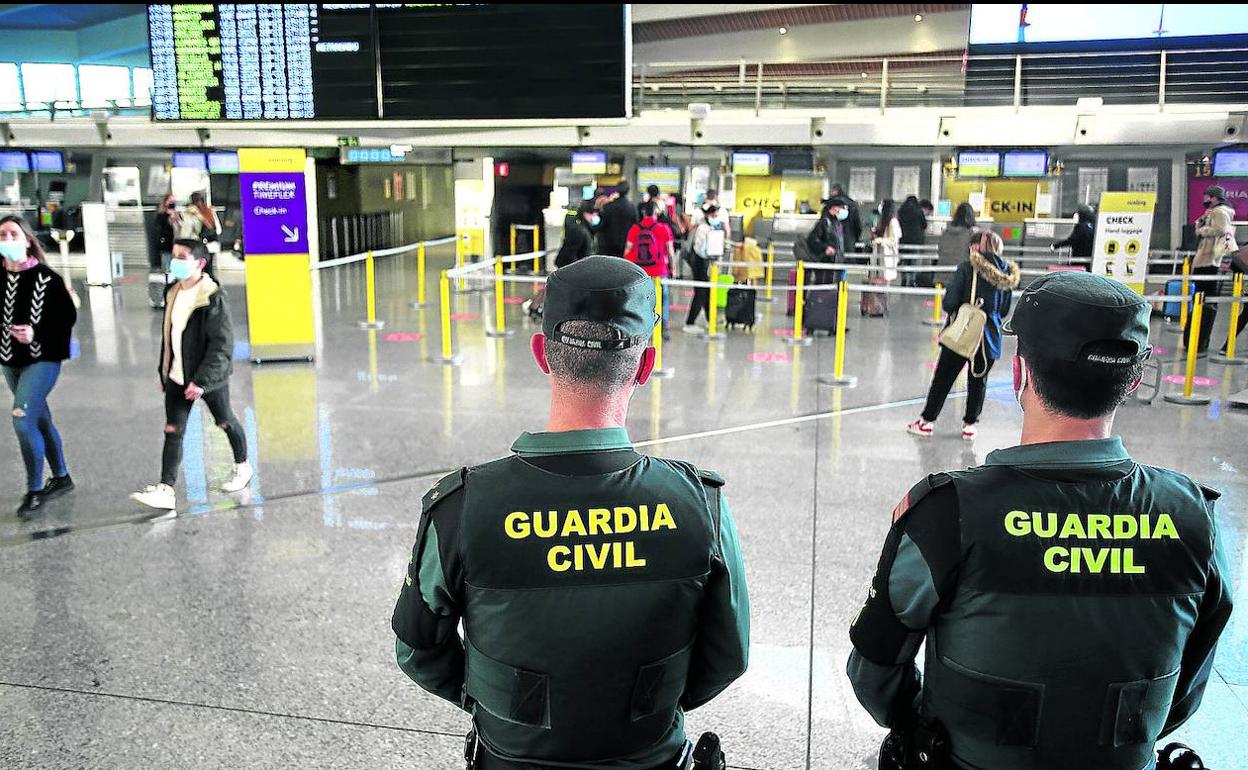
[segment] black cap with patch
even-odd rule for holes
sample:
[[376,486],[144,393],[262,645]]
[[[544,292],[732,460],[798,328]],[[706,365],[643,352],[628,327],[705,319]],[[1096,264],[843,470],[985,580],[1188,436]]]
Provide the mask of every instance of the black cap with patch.
[[[555,271],[547,280],[543,316],[543,332],[548,339],[571,346],[604,350],[622,350],[638,344],[648,344],[659,317],[655,312],[656,298],[654,280],[634,264],[621,258],[608,256],[590,256]],[[561,329],[568,321],[588,321],[606,326],[615,332],[615,340],[589,339],[566,333]]]
[[[1150,308],[1143,297],[1118,281],[1082,271],[1061,271],[1040,277],[1024,291],[1010,321],[1003,327],[1006,333],[1018,336],[1021,344],[1056,360],[1114,366],[1132,365],[1150,354],[1149,335]],[[1119,355],[1088,351],[1090,345],[1103,342],[1120,343],[1124,351]]]

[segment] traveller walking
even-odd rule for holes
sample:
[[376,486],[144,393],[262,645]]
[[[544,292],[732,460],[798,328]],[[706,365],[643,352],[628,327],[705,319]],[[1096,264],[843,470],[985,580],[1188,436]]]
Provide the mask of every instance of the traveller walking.
[[897,216],[895,202],[891,199],[885,199],[879,206],[879,219],[872,233],[873,262],[876,269],[871,275],[888,282],[897,280],[902,228]]
[[637,208],[627,197],[631,187],[627,181],[623,181],[616,187],[616,197],[601,208],[601,228],[598,239],[599,251],[605,255],[623,257],[628,233],[631,227],[638,222]]
[[[625,258],[637,265],[652,278],[668,278],[671,273],[671,266],[675,258],[674,236],[669,225],[657,218],[661,202],[653,197],[640,206],[641,221],[630,229],[627,237]],[[662,333],[667,340],[670,293],[668,285],[662,284]]]
[[182,217],[177,209],[175,197],[170,194],[162,198],[148,224],[148,252],[149,260],[148,293],[149,305],[154,309],[163,309],[165,296],[168,286],[168,274],[173,244],[182,226]]
[[[1192,275],[1216,277],[1238,249],[1235,236],[1234,210],[1227,202],[1225,188],[1215,185],[1204,190],[1203,199],[1205,213],[1196,220],[1196,231],[1199,239],[1191,270]],[[1208,304],[1204,307],[1198,341],[1198,353],[1206,351],[1217,316],[1218,308],[1217,304]],[[1221,293],[1221,281],[1212,280],[1208,281],[1195,281],[1195,291],[1205,293],[1207,298],[1218,297]]]
[[1054,251],[1064,248],[1071,248],[1071,257],[1087,259],[1092,256],[1095,240],[1096,215],[1093,209],[1089,206],[1081,204],[1076,208],[1076,224],[1067,237],[1061,241],[1053,243],[1050,247]]
[[[723,215],[718,207],[712,205],[704,210],[704,217],[693,231],[693,242],[690,258],[690,264],[693,281],[706,282],[710,281],[709,270],[712,262],[723,258],[727,244],[728,229]],[[709,324],[709,305],[711,294],[709,287],[699,286],[694,289],[694,293],[683,329],[683,333],[698,334],[703,330],[697,325],[699,315],[705,312]]]

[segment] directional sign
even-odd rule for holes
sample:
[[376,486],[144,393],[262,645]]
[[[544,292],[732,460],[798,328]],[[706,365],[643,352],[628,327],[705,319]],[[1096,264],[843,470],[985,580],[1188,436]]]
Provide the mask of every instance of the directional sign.
[[307,229],[307,208],[304,173],[244,173],[240,175],[241,200],[245,251],[249,254],[291,254],[308,252]]
[[1138,292],[1143,293],[1156,196],[1156,192],[1103,192],[1100,199],[1093,258],[1092,272],[1118,280]]

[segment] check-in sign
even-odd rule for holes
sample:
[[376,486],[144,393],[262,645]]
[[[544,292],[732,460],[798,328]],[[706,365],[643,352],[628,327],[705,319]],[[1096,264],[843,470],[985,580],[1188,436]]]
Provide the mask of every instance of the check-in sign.
[[241,173],[240,181],[245,251],[250,254],[292,254],[308,252],[307,209],[304,173],[267,172],[263,173]]

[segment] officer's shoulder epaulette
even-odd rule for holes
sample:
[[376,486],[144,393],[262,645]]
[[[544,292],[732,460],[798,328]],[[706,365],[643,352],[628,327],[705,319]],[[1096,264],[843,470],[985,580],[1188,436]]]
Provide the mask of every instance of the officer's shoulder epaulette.
[[703,483],[715,487],[722,487],[726,482],[722,475],[715,471],[699,468],[695,468],[697,474]]
[[466,476],[469,470],[466,466],[461,468],[441,478],[422,498],[422,512],[428,512],[464,486]]
[[893,511],[893,522],[896,523],[924,498],[933,491],[952,483],[952,477],[945,473],[938,473],[929,475],[914,485],[902,499]]

